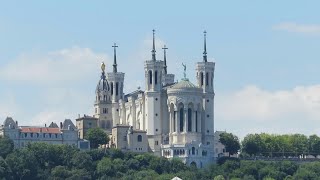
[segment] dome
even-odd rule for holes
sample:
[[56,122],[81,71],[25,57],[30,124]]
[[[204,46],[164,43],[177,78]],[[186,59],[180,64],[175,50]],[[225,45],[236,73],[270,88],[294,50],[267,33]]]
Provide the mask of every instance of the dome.
[[198,90],[202,90],[199,88],[188,80],[188,79],[185,78],[183,79],[179,82],[171,86],[170,89],[187,89],[192,90],[190,89]]
[[101,77],[98,83],[96,88],[96,92],[105,91],[109,91],[110,89],[109,84],[106,78],[105,73],[106,72],[102,71]]
[[12,118],[11,117],[7,117],[6,120],[5,119],[3,126],[4,124],[4,127],[8,128],[9,127],[13,128],[16,124]]

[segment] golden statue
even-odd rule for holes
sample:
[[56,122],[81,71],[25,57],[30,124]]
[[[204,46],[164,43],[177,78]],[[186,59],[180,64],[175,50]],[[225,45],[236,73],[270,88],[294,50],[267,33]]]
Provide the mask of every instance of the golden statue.
[[101,69],[104,73],[105,69],[105,65],[103,61],[101,64]]

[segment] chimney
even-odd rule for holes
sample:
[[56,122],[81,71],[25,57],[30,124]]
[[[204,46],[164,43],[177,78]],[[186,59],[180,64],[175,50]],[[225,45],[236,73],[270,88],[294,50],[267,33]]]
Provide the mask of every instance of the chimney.
[[80,114],[78,114],[78,118],[80,118]]
[[63,127],[63,125],[61,121],[60,123],[60,129],[64,128]]

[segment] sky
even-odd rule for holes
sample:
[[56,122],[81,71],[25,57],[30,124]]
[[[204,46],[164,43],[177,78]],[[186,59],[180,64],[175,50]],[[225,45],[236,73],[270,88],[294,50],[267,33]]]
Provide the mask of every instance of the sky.
[[112,46],[114,42],[119,46],[117,50],[118,71],[125,73],[125,94],[135,90],[140,86],[144,88],[144,60],[151,60],[152,29],[156,30],[157,59],[163,59],[162,45],[168,46],[167,55],[168,72],[176,74],[176,80],[182,79],[183,73],[182,62],[187,64],[187,77],[195,83],[195,63],[202,61],[203,43],[203,31],[207,30],[207,42],[208,60],[216,62],[215,75],[215,130],[225,130],[243,138],[246,134],[263,132],[280,134],[287,133],[320,134],[320,24],[319,1],[295,1],[289,0],[251,1],[247,0],[239,1],[166,1],[87,1],[83,0],[57,1],[25,1],[5,0],[0,2],[0,122],[9,116],[18,121],[20,125],[42,125],[67,119],[75,120],[79,114],[93,115],[93,103],[95,99],[95,88],[100,76],[100,62],[105,61],[108,71],[112,71],[113,51]]

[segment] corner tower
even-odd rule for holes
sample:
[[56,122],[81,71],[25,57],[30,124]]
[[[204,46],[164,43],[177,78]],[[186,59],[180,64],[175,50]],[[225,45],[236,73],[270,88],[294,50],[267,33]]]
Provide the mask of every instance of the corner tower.
[[107,78],[110,84],[110,90],[112,106],[111,110],[112,114],[112,125],[115,126],[116,124],[120,124],[119,109],[119,103],[118,103],[120,99],[123,99],[124,78],[125,73],[119,72],[117,70],[117,61],[116,48],[118,47],[115,42],[113,46],[112,46],[114,49],[114,56],[113,71],[109,73],[107,73]]
[[146,128],[148,139],[150,148],[156,154],[160,154],[160,145],[162,141],[161,137],[162,131],[162,127],[161,123],[162,119],[161,102],[162,78],[163,78],[162,74],[164,66],[163,61],[156,60],[155,39],[155,30],[153,30],[153,42],[152,55],[152,59],[145,61],[144,65],[145,75],[145,85],[146,91],[145,89],[146,115]]
[[96,90],[96,99],[94,104],[95,110],[95,118],[98,118],[98,123],[101,128],[105,129],[109,132],[111,132],[112,124],[112,116],[111,109],[112,105],[111,102],[110,87],[105,75],[105,65],[103,62],[101,65],[101,70],[102,70],[100,79],[97,85]]
[[204,144],[214,146],[214,94],[215,96],[214,89],[214,82],[213,84],[214,75],[215,63],[213,62],[208,62],[207,60],[206,39],[206,31],[204,31],[204,44],[203,61],[201,62],[197,62],[196,65],[197,80],[197,84],[199,88],[202,88],[203,94],[203,108],[202,117],[201,119],[203,123],[201,125],[201,132],[203,132],[203,142]]

